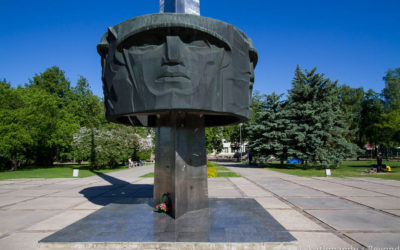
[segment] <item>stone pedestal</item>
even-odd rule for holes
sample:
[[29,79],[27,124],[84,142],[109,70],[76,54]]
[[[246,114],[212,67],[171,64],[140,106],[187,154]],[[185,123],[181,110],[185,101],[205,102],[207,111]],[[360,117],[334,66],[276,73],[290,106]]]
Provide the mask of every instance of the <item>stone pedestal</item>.
[[201,115],[192,115],[182,112],[172,112],[170,115],[158,117],[160,124],[167,124],[168,126],[161,126],[156,129],[156,144],[155,167],[154,192],[154,204],[160,203],[160,199],[164,194],[168,193],[171,201],[171,217],[178,218],[187,212],[202,209],[208,207],[208,199],[207,176],[206,159],[205,138],[204,117]]

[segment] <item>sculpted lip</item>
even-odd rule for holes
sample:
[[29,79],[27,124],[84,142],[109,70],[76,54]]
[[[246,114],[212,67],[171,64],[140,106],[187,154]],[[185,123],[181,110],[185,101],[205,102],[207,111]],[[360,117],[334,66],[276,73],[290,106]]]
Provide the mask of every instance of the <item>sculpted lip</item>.
[[189,76],[185,73],[184,74],[184,70],[180,69],[180,67],[174,66],[165,66],[162,73],[160,76],[158,76],[156,80],[161,80],[164,78],[170,79],[173,78],[183,78],[189,80],[190,80]]
[[181,72],[164,72],[156,79],[158,80],[163,78],[167,78],[180,77],[185,78],[189,80],[191,79],[185,74]]

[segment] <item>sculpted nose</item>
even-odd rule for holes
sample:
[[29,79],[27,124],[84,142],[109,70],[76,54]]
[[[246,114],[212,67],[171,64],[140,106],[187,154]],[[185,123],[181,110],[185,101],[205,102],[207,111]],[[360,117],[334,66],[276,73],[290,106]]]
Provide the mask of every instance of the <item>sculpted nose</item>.
[[180,48],[181,42],[178,36],[167,36],[166,41],[166,55],[168,63],[174,63],[179,64],[181,55],[180,52]]

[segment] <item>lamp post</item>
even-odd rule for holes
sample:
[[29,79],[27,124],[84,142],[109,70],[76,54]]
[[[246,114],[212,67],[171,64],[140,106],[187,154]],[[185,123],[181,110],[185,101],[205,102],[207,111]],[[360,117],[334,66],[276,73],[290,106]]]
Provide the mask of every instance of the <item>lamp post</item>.
[[242,125],[242,123],[239,124],[240,128],[240,162],[242,162],[242,131],[241,133],[242,129],[241,131]]

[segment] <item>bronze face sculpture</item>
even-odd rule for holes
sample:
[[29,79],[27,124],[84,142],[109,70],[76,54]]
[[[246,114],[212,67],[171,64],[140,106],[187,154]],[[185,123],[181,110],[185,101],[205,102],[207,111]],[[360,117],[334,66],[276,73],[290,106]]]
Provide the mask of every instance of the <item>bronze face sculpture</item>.
[[171,200],[171,216],[176,218],[188,212],[208,207],[208,197],[205,140],[205,127],[227,125],[248,120],[251,116],[251,94],[254,81],[254,68],[257,62],[257,54],[250,40],[243,32],[231,25],[217,20],[189,14],[169,14],[165,13],[136,17],[108,29],[97,48],[102,60],[102,75],[106,112],[106,118],[110,121],[136,126],[157,127],[156,136],[154,194],[154,204],[167,194]]
[[131,19],[113,27],[104,35],[98,47],[98,52],[102,57],[103,77],[106,108],[106,115],[109,120],[137,126],[157,126],[156,116],[172,110],[178,110],[205,114],[205,126],[225,125],[245,121],[251,117],[250,104],[251,91],[254,80],[254,68],[257,62],[257,54],[250,40],[243,32],[231,25],[217,20],[188,14],[152,14]]

